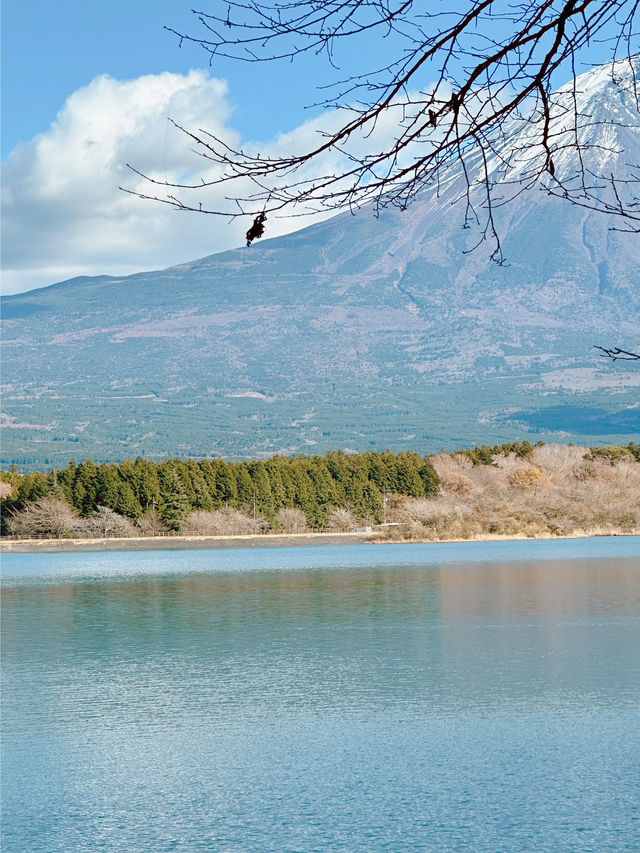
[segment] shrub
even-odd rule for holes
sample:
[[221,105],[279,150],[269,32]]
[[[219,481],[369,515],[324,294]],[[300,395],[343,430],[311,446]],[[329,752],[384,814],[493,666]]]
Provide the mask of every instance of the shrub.
[[516,488],[525,490],[540,486],[549,484],[550,481],[546,473],[536,466],[531,465],[527,465],[518,468],[509,475],[509,483]]
[[612,466],[623,460],[628,459],[634,459],[634,455],[630,447],[614,446],[601,446],[603,447],[592,448],[587,458],[590,459],[602,459],[608,461]]

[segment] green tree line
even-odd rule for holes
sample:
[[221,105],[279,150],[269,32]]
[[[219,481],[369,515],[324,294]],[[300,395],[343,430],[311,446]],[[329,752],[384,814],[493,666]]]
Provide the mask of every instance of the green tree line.
[[139,458],[118,463],[97,463],[90,459],[48,473],[34,472],[22,475],[15,469],[1,472],[0,480],[11,485],[12,492],[2,500],[2,522],[4,534],[7,515],[47,496],[63,500],[84,517],[88,517],[100,507],[106,507],[134,521],[154,508],[168,529],[178,530],[189,513],[200,510],[211,511],[226,508],[241,509],[272,522],[281,508],[296,508],[304,511],[311,527],[323,528],[331,512],[338,507],[349,507],[359,517],[378,523],[384,519],[384,494],[395,494],[417,498],[434,496],[438,489],[438,475],[428,459],[414,452],[395,454],[389,451],[348,455],[339,451],[322,456],[274,457],[267,460],[232,463],[219,459],[191,460],[172,459],[159,462]]

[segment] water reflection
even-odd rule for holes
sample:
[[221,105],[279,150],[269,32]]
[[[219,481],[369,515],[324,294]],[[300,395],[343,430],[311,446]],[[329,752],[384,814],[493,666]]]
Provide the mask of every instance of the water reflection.
[[[640,608],[637,557],[614,559],[516,561],[326,567],[154,575],[6,586],[2,603],[6,850],[235,850],[240,851],[291,850],[620,850],[618,828],[634,830],[631,786],[638,769]],[[532,817],[532,803],[545,819],[544,832]]]
[[[146,704],[158,701],[162,718],[192,714],[196,706],[210,713],[236,704],[245,715],[252,706],[275,709],[279,704],[325,710],[410,704],[424,708],[468,702],[492,703],[561,695],[566,699],[612,691],[618,701],[636,692],[638,594],[637,565],[632,559],[578,564],[545,561],[521,565],[463,565],[425,568],[197,575],[9,588],[4,592],[3,619],[6,688],[10,691],[13,678],[19,679],[21,699],[14,696],[5,712],[25,724],[33,715],[36,726],[52,694],[56,697],[52,718],[62,725],[59,702],[66,703],[70,726],[76,713],[136,714],[135,693]],[[64,698],[76,688],[85,694],[78,706]],[[114,703],[112,698],[126,695],[128,700]]]

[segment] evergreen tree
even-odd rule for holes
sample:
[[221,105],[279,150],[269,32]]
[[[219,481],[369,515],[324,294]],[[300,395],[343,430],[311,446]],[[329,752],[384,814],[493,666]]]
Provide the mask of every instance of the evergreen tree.
[[284,501],[282,506],[292,508],[296,507],[296,488],[294,472],[293,468],[294,464],[293,460],[289,459],[278,459],[277,466],[284,492]]
[[218,508],[238,502],[238,492],[235,467],[221,460],[216,460],[215,471],[215,491],[214,495],[215,503]]
[[47,496],[57,500],[67,502],[71,507],[70,493],[64,488],[59,479],[57,471],[52,471],[47,478],[49,486]]
[[[193,510],[207,512],[231,506],[258,513],[273,522],[280,508],[302,509],[313,527],[323,527],[334,508],[350,506],[361,518],[380,520],[383,514],[383,492],[396,493],[417,498],[434,495],[438,489],[438,477],[429,460],[411,452],[395,455],[390,452],[347,455],[339,450],[323,456],[287,458],[275,457],[267,461],[228,463],[220,459],[198,461],[173,459],[157,463],[139,457],[133,462],[126,460],[118,465],[102,463],[98,467],[90,458],[78,465],[73,461],[67,468],[46,475],[41,472],[26,474],[3,472],[2,476],[14,489],[3,505],[18,508],[46,496],[69,501],[85,518],[100,506],[107,507],[122,516],[137,518],[156,507],[172,529],[177,529],[186,512]],[[469,456],[487,459],[500,452],[526,456],[529,446],[514,444],[468,451]],[[632,456],[635,446],[623,451]]]
[[253,507],[254,493],[254,485],[248,470],[246,463],[240,463],[235,466],[237,496],[236,497],[236,506],[240,508],[246,508]]
[[390,493],[395,492],[396,477],[395,462],[395,457],[387,450],[384,454],[373,452],[366,455],[366,459],[368,471],[368,477],[376,486],[381,493]]
[[191,486],[194,494],[193,507],[196,510],[210,511],[214,509],[214,502],[202,469],[199,463],[194,460],[189,460],[188,465]]
[[216,473],[216,468],[213,460],[206,459],[199,461],[199,466],[206,488],[207,492],[211,499],[213,509],[217,509],[220,505],[217,498]]
[[116,469],[115,465],[107,465],[103,463],[98,468],[96,478],[96,497],[97,505],[109,508],[115,510],[117,504],[121,482]]
[[417,454],[407,453],[403,453],[396,456],[396,486],[395,491],[400,494],[418,498],[424,496],[424,486],[421,478],[418,472],[418,467],[422,465],[423,459]]
[[280,509],[287,506],[287,495],[281,472],[281,467],[272,459],[265,463],[264,468],[269,481],[273,504],[276,512]]
[[160,489],[158,475],[158,466],[154,463],[137,457],[133,465],[133,480],[132,485],[136,498],[144,512],[148,509],[158,507],[160,500]]
[[318,504],[313,482],[306,469],[306,459],[296,459],[292,467],[292,477],[295,488],[295,506],[303,510],[307,517],[312,527],[324,527],[326,522],[327,513],[322,510]]
[[168,466],[161,471],[160,481],[161,491],[161,499],[159,513],[162,520],[170,530],[178,531],[191,509],[189,499],[185,493],[182,481],[175,467]]
[[192,484],[188,462],[175,458],[170,460],[166,464],[174,468],[178,475],[181,481],[183,490],[192,508],[195,504],[197,496]]
[[122,480],[118,485],[116,503],[113,509],[120,514],[129,518],[138,518],[143,514],[143,510],[138,500],[130,483]]
[[76,476],[77,468],[75,460],[71,460],[67,467],[61,470],[55,472],[58,484],[64,491],[67,502],[71,505],[73,505],[73,488]]
[[124,482],[128,483],[134,490],[136,474],[134,463],[129,458],[119,463],[117,470],[119,478]]
[[383,519],[383,497],[375,484],[364,478],[362,480],[362,486],[359,497],[359,502],[353,505],[359,516],[369,521],[376,523],[381,523]]
[[84,518],[96,509],[98,504],[97,495],[97,474],[98,470],[93,460],[89,459],[81,463],[77,468],[75,480],[73,487],[73,505]]
[[434,497],[437,495],[439,487],[439,477],[432,463],[427,459],[423,459],[422,463],[418,469],[418,473],[422,481],[425,497]]
[[20,507],[24,506],[28,503],[34,502],[48,495],[51,487],[47,476],[42,472],[31,472],[22,476],[16,489],[15,504]]
[[323,458],[316,456],[305,462],[305,467],[312,484],[317,515],[323,519],[323,526],[328,515],[336,505],[342,505],[346,499],[342,488],[334,481],[328,468]]
[[269,478],[265,469],[265,462],[255,462],[249,463],[248,468],[249,473],[253,486],[254,495],[253,500],[258,513],[271,521],[275,516],[276,510]]

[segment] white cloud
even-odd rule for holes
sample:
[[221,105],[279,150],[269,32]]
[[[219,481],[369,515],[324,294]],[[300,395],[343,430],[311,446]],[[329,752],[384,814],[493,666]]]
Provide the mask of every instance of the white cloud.
[[[318,145],[318,130],[335,126],[344,116],[326,114],[280,136],[275,142],[245,143],[233,129],[226,82],[209,76],[205,71],[190,71],[186,76],[167,72],[122,82],[102,75],[69,97],[50,129],[11,151],[3,169],[3,292],[12,293],[46,285],[78,275],[121,275],[185,262],[243,244],[248,219],[229,220],[224,218],[179,212],[166,205],[142,200],[122,192],[120,186],[163,196],[163,187],[154,188],[126,168],[128,162],[154,177],[177,182],[194,182],[213,177],[216,168],[193,152],[191,142],[168,122],[170,116],[186,128],[204,128],[236,147],[280,155]],[[279,236],[331,215],[327,212],[309,217],[270,216],[268,236]],[[180,195],[210,209],[227,209],[228,185]],[[336,174],[344,163],[340,154],[329,152],[303,169],[297,176],[307,178],[319,173]],[[398,128],[394,115],[388,115],[368,141],[353,139],[356,149],[365,144],[382,149]],[[243,186],[234,186],[234,193],[243,196]]]
[[70,96],[49,130],[10,152],[3,169],[3,291],[10,293],[41,286],[75,275],[123,274],[185,261],[241,244],[245,222],[228,223],[208,217],[178,213],[163,205],[145,202],[120,191],[117,187],[141,185],[125,165],[130,162],[153,174],[174,177],[187,175],[198,163],[184,137],[168,124],[167,116],[177,116],[186,126],[205,127],[237,144],[237,136],[227,125],[230,114],[226,82],[209,77],[205,71],[192,71],[186,75],[164,73],[122,82],[103,75]]

